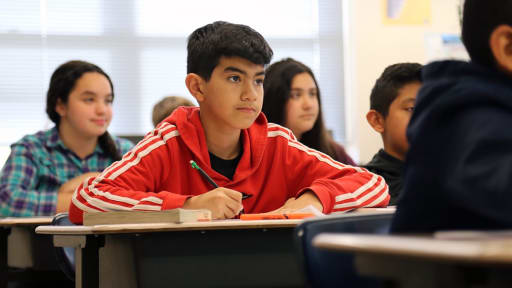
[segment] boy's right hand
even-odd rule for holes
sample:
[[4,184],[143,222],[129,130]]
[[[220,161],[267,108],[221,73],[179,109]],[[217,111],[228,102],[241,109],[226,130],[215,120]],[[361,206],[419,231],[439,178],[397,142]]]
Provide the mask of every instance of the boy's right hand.
[[235,217],[243,209],[242,202],[242,195],[240,192],[226,188],[220,187],[206,193],[188,198],[185,202],[182,208],[187,209],[207,209],[211,211],[213,219],[229,219]]

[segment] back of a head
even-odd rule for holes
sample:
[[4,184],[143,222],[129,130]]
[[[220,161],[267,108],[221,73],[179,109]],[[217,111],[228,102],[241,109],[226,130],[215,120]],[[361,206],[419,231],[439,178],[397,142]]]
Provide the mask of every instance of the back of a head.
[[512,0],[466,0],[464,4],[462,24],[462,39],[465,46],[472,61],[479,64],[492,67],[497,66],[490,47],[490,37],[495,28],[504,24],[512,26]]
[[162,121],[171,114],[174,110],[180,106],[195,106],[192,102],[185,98],[177,96],[167,96],[162,99],[154,105],[152,113],[152,122],[155,127]]
[[376,110],[378,112],[384,117],[388,115],[390,105],[397,97],[401,88],[408,84],[415,82],[421,82],[421,70],[423,66],[418,63],[399,63],[388,66],[377,80],[371,92],[370,99],[370,109]]
[[246,59],[255,64],[265,65],[270,63],[273,53],[271,48],[261,34],[248,26],[219,21],[197,28],[188,38],[188,42],[187,49],[188,53],[187,58],[187,73],[193,73],[197,74],[207,81],[208,81],[214,68],[217,66],[221,57],[240,57]]
[[[293,78],[297,75],[305,72],[310,74],[316,85],[317,82],[311,69],[303,63],[291,58],[285,58],[270,65],[265,71],[264,90],[264,101],[262,111],[269,121],[277,124],[284,125],[285,117],[285,107],[290,95]],[[320,96],[318,91],[318,97],[320,102]]]

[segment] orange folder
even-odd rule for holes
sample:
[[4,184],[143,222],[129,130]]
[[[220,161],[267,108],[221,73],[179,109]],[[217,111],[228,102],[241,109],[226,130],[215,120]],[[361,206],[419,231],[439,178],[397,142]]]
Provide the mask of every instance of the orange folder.
[[267,214],[261,213],[259,214],[241,214],[240,217],[241,220],[266,220],[287,219],[301,219],[313,217],[316,216],[312,213],[297,213],[275,214]]

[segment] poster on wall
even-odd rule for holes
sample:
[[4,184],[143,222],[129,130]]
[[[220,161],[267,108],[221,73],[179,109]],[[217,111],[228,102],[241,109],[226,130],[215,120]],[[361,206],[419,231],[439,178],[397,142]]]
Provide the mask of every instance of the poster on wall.
[[431,33],[425,35],[426,52],[426,56],[427,62],[450,59],[465,60],[469,60],[469,56],[461,40],[460,35],[455,34],[437,33]]
[[381,0],[382,13],[383,17],[383,24],[388,25],[423,25],[431,23],[431,0]]

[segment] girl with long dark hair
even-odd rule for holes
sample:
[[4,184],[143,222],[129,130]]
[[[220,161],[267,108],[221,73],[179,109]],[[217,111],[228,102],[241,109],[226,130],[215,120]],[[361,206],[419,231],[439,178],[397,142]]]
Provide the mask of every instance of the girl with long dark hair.
[[265,70],[264,91],[264,100],[262,110],[269,121],[287,127],[292,131],[299,141],[307,146],[320,151],[330,156],[337,161],[346,164],[355,165],[354,161],[350,157],[342,146],[334,141],[326,129],[324,124],[321,107],[320,92],[316,79],[311,69],[304,64],[291,58],[286,58],[271,65]]
[[26,216],[51,215],[68,210],[72,194],[77,186],[88,178],[96,175],[115,161],[119,160],[134,145],[127,140],[116,138],[106,132],[112,118],[112,104],[114,97],[112,80],[99,66],[83,61],[69,61],[58,67],[54,72],[51,78],[47,95],[46,111],[51,121],[55,123],[55,127],[32,135],[27,135],[17,142],[11,145],[11,153],[2,170],[0,178],[0,216]]

